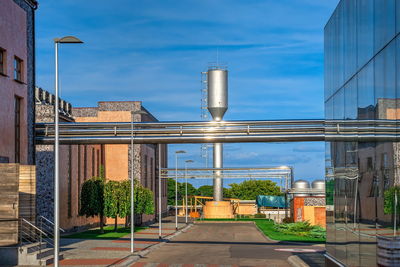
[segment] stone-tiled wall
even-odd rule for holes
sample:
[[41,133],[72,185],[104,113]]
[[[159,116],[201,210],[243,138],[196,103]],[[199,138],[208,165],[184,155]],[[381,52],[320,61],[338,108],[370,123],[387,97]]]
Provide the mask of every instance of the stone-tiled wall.
[[[60,226],[67,230],[72,230],[91,225],[98,224],[98,217],[88,218],[84,216],[79,216],[79,196],[81,187],[84,181],[92,176],[97,175],[100,160],[96,155],[101,153],[96,153],[93,159],[93,150],[101,152],[101,147],[98,145],[77,146],[79,145],[60,145],[60,220]],[[36,145],[36,152],[37,179],[36,190],[37,192],[36,209],[37,214],[54,221],[54,145]],[[54,105],[36,104],[36,122],[54,122]],[[60,116],[60,121],[74,121],[71,117]]]
[[305,198],[304,199],[304,206],[325,206],[325,197],[307,197]]

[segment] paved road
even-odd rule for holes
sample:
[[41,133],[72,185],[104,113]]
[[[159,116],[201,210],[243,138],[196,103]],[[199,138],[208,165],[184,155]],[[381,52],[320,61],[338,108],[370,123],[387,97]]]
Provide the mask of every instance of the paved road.
[[257,229],[254,224],[244,223],[204,223],[200,224],[196,224],[186,232],[179,235],[160,248],[151,252],[134,265],[135,267],[160,266],[217,266],[221,265],[226,266],[255,266],[286,267],[290,266],[286,260],[293,253],[285,251],[278,251],[275,249],[289,249],[293,248],[324,249],[319,247],[306,246],[280,243],[269,240],[262,234]]

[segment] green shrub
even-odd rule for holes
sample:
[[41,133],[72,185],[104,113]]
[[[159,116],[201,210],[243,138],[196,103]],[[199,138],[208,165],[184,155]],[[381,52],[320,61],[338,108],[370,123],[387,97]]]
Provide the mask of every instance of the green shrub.
[[326,231],[323,227],[317,226],[316,226],[309,232],[309,236],[315,238],[326,238]]
[[312,225],[307,221],[303,222],[289,223],[276,224],[274,225],[274,229],[279,232],[286,234],[289,234],[301,236],[316,238],[325,238],[326,236],[326,230],[323,228],[319,226],[314,226]]
[[293,223],[293,221],[294,223],[293,218],[289,217],[286,217],[281,221],[286,224],[289,223]]
[[266,218],[266,214],[260,213],[258,213],[253,216],[256,218]]
[[[394,214],[395,212],[396,211],[399,215],[400,211],[400,186],[396,186],[390,188],[384,192],[384,213],[387,214]],[[396,208],[395,205],[395,195],[397,195],[397,206]]]

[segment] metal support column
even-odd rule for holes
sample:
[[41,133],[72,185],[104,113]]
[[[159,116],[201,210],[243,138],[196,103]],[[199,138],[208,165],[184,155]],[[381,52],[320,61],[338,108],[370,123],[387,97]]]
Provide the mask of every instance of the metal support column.
[[134,253],[134,230],[135,226],[134,217],[134,155],[133,157],[134,152],[133,133],[133,122],[134,118],[132,117],[134,116],[132,113],[131,124],[131,140],[130,159],[131,169],[130,167],[131,173],[131,178],[130,176],[131,182],[131,235],[130,239],[131,247],[131,253]]
[[159,239],[162,239],[162,194],[161,174],[162,165],[161,163],[162,157],[161,144],[158,144],[158,151],[159,163],[158,161],[159,168],[158,168],[159,170],[158,175],[159,173],[158,186],[158,201],[159,219]]
[[176,170],[175,175],[176,173],[175,182],[175,226],[176,232],[178,229],[178,206],[177,208],[178,202],[178,196],[177,192],[178,188],[177,186],[178,166],[178,154],[176,154]]
[[54,152],[55,167],[54,170],[54,266],[57,267],[59,266],[59,250],[60,246],[59,242],[60,240],[59,225],[59,95],[58,93],[59,89],[59,85],[58,54],[58,42],[55,42],[55,106],[54,111],[55,129]]
[[[216,170],[218,171],[215,171],[215,174],[213,182],[213,195],[214,201],[222,201],[223,199],[223,182],[221,177],[221,173],[222,174],[220,170]],[[216,143],[214,144],[213,153],[213,167],[216,168],[223,168],[223,144],[221,143]]]

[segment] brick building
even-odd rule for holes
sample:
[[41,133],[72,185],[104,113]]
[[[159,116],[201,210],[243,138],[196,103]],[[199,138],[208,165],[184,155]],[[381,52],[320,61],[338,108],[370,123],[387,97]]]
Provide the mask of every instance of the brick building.
[[33,0],[1,0],[0,5],[0,220],[0,253],[1,263],[5,260],[2,253],[9,253],[1,247],[18,244],[18,220],[22,218],[32,221],[35,217],[35,180],[34,151],[34,83],[35,71],[34,48],[34,19],[37,2]]
[[[143,107],[141,101],[116,101],[114,102],[99,102],[97,107],[77,108],[73,108],[72,112],[76,122],[132,122],[148,122],[157,120],[152,114]],[[167,145],[160,145],[146,144],[142,145],[138,144],[134,144],[134,177],[139,180],[144,187],[148,188],[154,192],[155,203],[158,203],[158,168],[159,164],[158,157],[158,148],[161,148],[161,168],[167,168]],[[105,178],[111,180],[127,180],[130,176],[130,145],[122,144],[108,144],[102,145],[101,154],[102,161],[105,169]],[[163,213],[167,213],[167,185],[166,181],[162,181],[161,191],[162,197],[162,209]],[[141,218],[144,223],[154,219],[156,215],[146,215]],[[156,204],[156,212],[158,208]]]
[[[60,227],[67,230],[74,230],[82,226],[86,226],[98,223],[98,218],[87,218],[84,216],[79,216],[79,196],[81,187],[84,181],[89,178],[98,175],[101,162],[99,157],[101,145],[60,145],[60,200]],[[36,145],[36,162],[37,178],[36,189],[37,194],[36,201],[36,208],[37,214],[53,221],[54,207],[53,203],[54,197],[54,152],[53,145]],[[36,88],[35,96],[36,102],[36,123],[54,122],[54,108],[55,96],[44,90]],[[74,122],[71,112],[71,104],[61,100],[60,103],[60,123],[65,122]]]
[[0,11],[0,123],[0,163],[11,163],[34,164],[34,135],[33,131],[34,115],[34,68],[35,64],[34,51],[34,14],[38,3],[34,0],[2,0]]
[[[100,165],[104,168],[106,180],[127,180],[130,176],[130,145],[107,144],[103,145],[78,145],[60,145],[60,199],[65,200],[60,202],[60,227],[69,230],[76,230],[83,226],[87,226],[98,223],[98,218],[88,218],[79,215],[79,197],[81,187],[85,180],[100,174]],[[136,121],[157,121],[154,117],[145,109],[139,101],[125,102],[100,102],[97,108],[72,108],[70,103],[60,100],[60,122],[129,122],[132,118]],[[37,213],[53,221],[53,206],[48,204],[53,202],[53,185],[54,167],[53,145],[36,145],[37,184]],[[134,176],[146,187],[152,190],[155,194],[155,200],[158,199],[158,155],[157,145],[142,145],[134,144]],[[53,122],[54,116],[54,95],[37,88],[36,93],[36,123]],[[162,182],[163,212],[167,212],[167,204],[166,183]],[[162,153],[162,168],[167,166],[166,160],[167,156],[166,145],[161,145]],[[141,218],[144,223],[154,219],[156,215],[146,215]],[[123,223],[124,219],[120,219],[118,223]],[[111,219],[107,223],[114,223]]]

